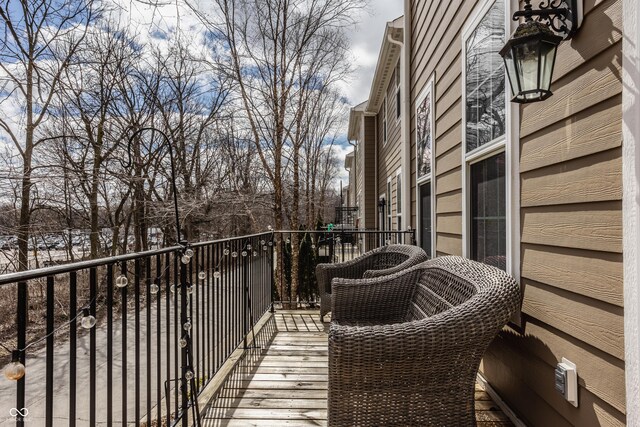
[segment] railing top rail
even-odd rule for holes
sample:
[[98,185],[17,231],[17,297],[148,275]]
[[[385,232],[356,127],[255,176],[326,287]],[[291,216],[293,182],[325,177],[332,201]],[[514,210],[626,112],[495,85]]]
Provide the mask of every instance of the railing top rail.
[[326,233],[339,234],[345,232],[351,233],[372,234],[384,234],[413,233],[415,230],[382,230],[360,229],[352,228],[354,229],[348,229],[335,229],[331,231],[323,230],[280,230],[275,233],[290,233],[294,234],[315,233]]
[[[91,260],[80,261],[67,264],[45,267],[21,272],[17,272],[0,275],[0,286],[11,283],[21,282],[51,276],[68,273],[75,271],[115,264],[140,258],[156,256],[180,250],[182,246],[177,245],[169,247],[141,252],[130,253]],[[379,230],[343,229],[335,230],[330,231],[322,230],[290,230],[268,231],[253,234],[201,242],[190,244],[190,247],[196,248],[212,244],[221,244],[221,243],[285,233],[293,234],[318,233],[338,235],[342,233],[377,234],[402,234],[413,233],[415,230],[393,230],[385,231]]]
[[[134,260],[138,258],[150,257],[164,254],[176,251],[182,249],[182,246],[174,246],[141,252],[137,252],[89,260],[75,262],[67,264],[59,265],[0,275],[0,286],[7,284],[20,282],[82,270]],[[254,234],[209,241],[199,242],[188,245],[193,248],[201,247],[211,244],[215,244],[264,236],[273,234],[273,232],[269,231]]]

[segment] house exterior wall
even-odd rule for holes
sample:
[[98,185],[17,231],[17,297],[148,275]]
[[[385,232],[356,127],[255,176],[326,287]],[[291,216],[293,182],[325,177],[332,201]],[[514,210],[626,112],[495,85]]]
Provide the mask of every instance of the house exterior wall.
[[[401,166],[401,150],[402,146],[401,135],[401,120],[396,119],[397,112],[396,103],[396,77],[397,69],[396,67],[385,91],[387,100],[381,107],[376,115],[377,119],[377,149],[378,153],[377,160],[377,168],[378,172],[377,177],[378,195],[385,194],[386,198],[386,203],[391,203],[392,227],[393,231],[397,229],[397,211],[396,207],[397,196],[396,175],[397,171]],[[386,105],[387,127],[387,140],[385,144],[383,134],[383,121],[385,113],[385,103]],[[391,178],[391,194],[387,194],[387,183],[389,178]],[[389,229],[387,224],[384,229]]]
[[[563,42],[559,48],[552,89],[555,93],[549,100],[520,107],[520,121],[515,123],[520,139],[508,139],[506,144],[519,144],[519,232],[521,243],[515,249],[518,277],[524,291],[521,327],[506,328],[490,347],[482,363],[481,372],[501,397],[528,425],[539,426],[613,426],[625,424],[625,394],[622,269],[621,92],[621,62],[622,0],[584,0],[584,24],[573,40]],[[411,1],[410,19],[411,47],[410,57],[411,135],[411,165],[412,227],[416,228],[415,123],[415,100],[431,76],[435,74],[435,152],[436,254],[463,254],[463,122],[462,29],[483,1]],[[563,356],[576,363],[579,377],[579,408],[574,408],[554,390],[554,367]]]
[[364,177],[363,200],[360,208],[364,215],[362,224],[360,224],[360,228],[367,229],[376,229],[376,223],[377,195],[375,183],[376,170],[375,166],[376,156],[376,116],[364,115],[364,152],[362,156],[364,164]]

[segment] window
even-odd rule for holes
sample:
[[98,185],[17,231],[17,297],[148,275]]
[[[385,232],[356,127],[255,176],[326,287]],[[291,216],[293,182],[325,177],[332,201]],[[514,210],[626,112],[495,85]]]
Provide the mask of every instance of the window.
[[402,185],[401,170],[398,170],[396,174],[396,206],[397,228],[399,231],[402,230]]
[[471,196],[471,258],[506,270],[506,228],[505,153],[502,152],[470,166]]
[[465,197],[464,212],[465,252],[469,258],[507,270],[507,199],[506,163],[507,119],[504,64],[498,53],[505,41],[505,17],[504,0],[486,1],[475,23],[466,33],[463,39],[464,65],[463,95],[464,99],[464,186]]
[[420,245],[431,258],[435,249],[434,222],[434,201],[432,173],[433,164],[432,147],[434,123],[434,76],[432,76],[416,100],[416,133],[417,137],[416,152],[417,190],[416,198],[417,202],[417,229]]
[[465,94],[466,121],[465,125],[466,139],[466,153],[470,152],[505,135],[505,83],[504,62],[498,53],[505,42],[505,17],[503,0],[497,0],[486,13],[466,41]]
[[431,183],[429,182],[419,186],[420,231],[420,245],[431,259],[433,257],[432,244],[432,194]]
[[383,123],[383,144],[386,144],[387,140],[387,114],[386,101],[386,97],[383,101],[382,107]]

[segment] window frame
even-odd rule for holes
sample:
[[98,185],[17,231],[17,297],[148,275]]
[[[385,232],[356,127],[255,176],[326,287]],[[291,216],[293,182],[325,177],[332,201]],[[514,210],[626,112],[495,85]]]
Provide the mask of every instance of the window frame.
[[403,216],[402,207],[402,168],[398,168],[395,174],[396,196],[396,225],[397,231],[402,231],[402,220]]
[[[416,121],[416,144],[415,153],[416,159],[415,163],[416,177],[416,241],[421,243],[421,237],[420,235],[422,227],[420,226],[421,216],[421,203],[420,188],[428,184],[431,188],[431,252],[435,257],[437,231],[436,224],[435,173],[435,71],[429,79],[416,99],[414,110]],[[431,142],[431,148],[430,173],[418,178],[418,153],[417,128],[418,106],[426,99],[427,93],[431,95],[430,105],[431,109],[430,126],[432,135]]]
[[471,194],[470,169],[472,165],[505,151],[505,219],[506,223],[505,238],[506,271],[519,281],[520,245],[519,169],[518,164],[519,152],[519,110],[517,104],[512,104],[505,70],[505,131],[503,135],[479,147],[467,152],[466,125],[467,121],[466,106],[467,95],[466,90],[467,42],[482,20],[489,11],[498,1],[502,1],[504,5],[504,42],[508,38],[515,25],[511,18],[512,11],[518,7],[517,0],[482,0],[477,6],[475,11],[465,25],[461,39],[462,47],[461,57],[462,71],[462,151],[462,246],[463,256],[468,258],[471,254],[471,221],[469,217],[471,213]]

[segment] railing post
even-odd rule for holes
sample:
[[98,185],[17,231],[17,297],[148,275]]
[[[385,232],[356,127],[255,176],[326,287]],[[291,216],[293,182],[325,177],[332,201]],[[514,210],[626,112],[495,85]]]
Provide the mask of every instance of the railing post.
[[[27,309],[27,302],[28,286],[26,282],[18,282],[18,289],[17,322],[18,335],[17,333],[17,345],[18,349],[24,349],[26,345],[26,333],[28,314]],[[17,403],[16,408],[22,411],[22,409],[26,407],[25,402],[25,377],[23,377],[17,381]],[[19,361],[26,366],[26,356],[25,351],[19,351]],[[18,426],[24,426],[24,421],[22,416],[18,416],[16,424]]]
[[[181,379],[180,383],[181,387],[181,399],[182,413],[181,415],[182,427],[188,427],[188,381],[186,377],[189,366],[188,355],[188,347],[190,344],[188,339],[188,345],[181,348]],[[180,292],[180,326],[179,330],[181,335],[188,335],[188,331],[184,330],[184,326],[187,322],[187,265],[180,259],[182,255],[180,250],[175,253],[178,258],[180,266],[180,286],[175,290]]]
[[271,301],[271,310],[270,308],[271,313],[275,313],[274,300],[274,292],[275,282],[274,278],[275,274],[275,255],[274,244],[275,234],[272,233],[271,240],[271,246],[270,244],[271,251],[270,255],[271,259],[270,272],[270,289],[269,289]]
[[248,347],[247,339],[248,333],[248,324],[247,319],[249,307],[248,290],[248,257],[249,255],[245,245],[242,249],[242,256],[241,256],[243,264],[242,268],[243,282],[243,302],[244,300],[243,309],[243,344],[245,351]]

